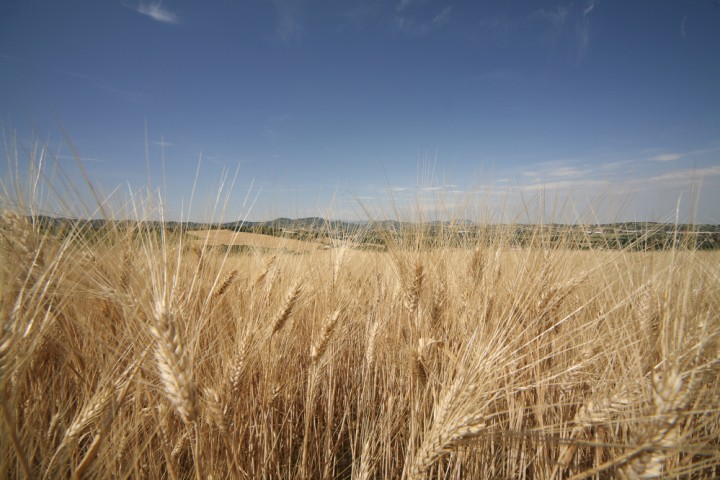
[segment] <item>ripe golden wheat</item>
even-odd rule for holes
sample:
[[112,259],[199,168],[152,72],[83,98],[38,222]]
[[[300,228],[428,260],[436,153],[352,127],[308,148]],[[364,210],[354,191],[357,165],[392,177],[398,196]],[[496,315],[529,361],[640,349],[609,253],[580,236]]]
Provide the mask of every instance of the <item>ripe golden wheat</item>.
[[569,237],[564,244],[546,242],[540,225],[527,246],[514,248],[512,231],[457,244],[450,233],[426,244],[417,240],[423,233],[407,227],[412,242],[387,237],[388,252],[363,250],[360,241],[337,241],[334,248],[294,252],[254,249],[233,253],[201,246],[184,231],[162,231],[142,223],[108,223],[100,229],[78,221],[61,229],[44,226],[38,218],[6,210],[0,222],[0,472],[11,478],[400,478],[718,478],[720,466],[720,254],[679,248],[660,252],[601,249],[580,251]]

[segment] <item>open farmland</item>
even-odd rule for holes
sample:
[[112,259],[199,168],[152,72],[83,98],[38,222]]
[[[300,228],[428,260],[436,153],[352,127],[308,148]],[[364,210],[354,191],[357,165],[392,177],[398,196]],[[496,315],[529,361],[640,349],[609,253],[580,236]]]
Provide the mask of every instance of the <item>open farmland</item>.
[[[89,232],[82,222],[61,237],[48,234],[29,218],[5,211],[1,226],[2,303],[0,468],[10,477],[145,478],[655,478],[716,478],[720,472],[720,320],[720,253],[685,249],[646,252],[557,248],[540,234],[519,248],[509,236],[462,247],[418,247],[389,243],[385,252],[360,251],[349,239],[325,250],[319,244],[259,235],[217,231],[171,235],[139,223]],[[226,249],[197,248],[203,242],[252,246],[238,254]]]
[[275,236],[252,233],[231,231],[231,230],[219,229],[221,230],[195,230],[187,232],[187,235],[192,238],[193,243],[202,246],[220,246],[241,247],[235,250],[252,249],[266,251],[286,250],[290,252],[303,253],[311,252],[324,247],[321,243],[299,240],[288,238],[280,238]]

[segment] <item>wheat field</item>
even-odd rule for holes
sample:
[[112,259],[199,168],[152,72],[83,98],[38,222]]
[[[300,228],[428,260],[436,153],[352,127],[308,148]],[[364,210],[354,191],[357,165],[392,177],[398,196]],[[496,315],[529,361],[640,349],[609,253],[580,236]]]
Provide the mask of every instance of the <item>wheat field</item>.
[[715,478],[720,476],[720,254],[679,247],[668,251],[582,250],[545,244],[540,235],[523,248],[512,247],[503,235],[453,247],[436,242],[432,248],[390,242],[386,252],[359,250],[351,239],[332,248],[299,251],[256,249],[234,254],[203,247],[198,236],[132,222],[93,230],[79,222],[60,230],[45,228],[37,218],[5,209],[1,219],[0,470],[5,478],[137,478],[452,479]]

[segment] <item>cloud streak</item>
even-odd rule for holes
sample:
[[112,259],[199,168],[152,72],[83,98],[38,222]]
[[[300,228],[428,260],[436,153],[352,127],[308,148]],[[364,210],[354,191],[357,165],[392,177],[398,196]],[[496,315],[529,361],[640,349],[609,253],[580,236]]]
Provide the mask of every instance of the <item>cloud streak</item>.
[[163,23],[177,25],[181,24],[179,17],[174,13],[163,7],[161,0],[156,2],[151,2],[147,4],[143,3],[140,4],[134,9],[139,13],[147,16],[156,21]]
[[681,23],[680,28],[680,32],[683,39],[686,39],[687,33],[686,27],[688,18],[685,14]]
[[682,159],[685,155],[681,154],[671,153],[668,153],[664,154],[660,154],[652,157],[649,159],[655,161],[660,162],[669,162],[676,161]]
[[64,76],[78,79],[100,90],[107,92],[116,97],[137,104],[143,103],[143,95],[137,91],[127,90],[115,87],[103,80],[92,76],[77,72],[56,68],[54,67],[36,63],[26,59],[0,53],[1,58],[36,69],[55,73]]
[[583,11],[582,16],[576,23],[576,30],[579,43],[577,60],[580,61],[585,57],[590,41],[590,27],[589,16],[595,9],[595,7],[599,0],[589,0],[586,7]]
[[398,30],[407,35],[412,36],[422,36],[446,26],[450,21],[452,7],[448,6],[439,11],[429,22],[419,22],[408,16],[396,16],[396,23]]
[[590,18],[596,10],[600,0],[586,0],[583,7],[579,6],[574,2],[564,6],[558,6],[552,9],[546,9],[542,8],[534,11],[530,17],[531,20],[545,22],[548,27],[545,33],[553,45],[560,39],[565,39],[575,52],[576,62],[581,62],[585,57],[590,44],[591,34]]
[[301,21],[301,13],[298,0],[273,0],[273,4],[277,13],[278,21],[276,32],[277,37],[281,40],[286,41],[298,40],[304,36],[305,30]]

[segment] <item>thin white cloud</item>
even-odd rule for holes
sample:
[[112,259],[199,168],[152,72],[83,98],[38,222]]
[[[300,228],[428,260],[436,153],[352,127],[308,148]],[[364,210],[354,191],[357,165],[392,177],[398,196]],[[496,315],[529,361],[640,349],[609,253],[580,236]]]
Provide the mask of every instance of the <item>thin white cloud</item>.
[[702,156],[710,154],[716,154],[720,152],[720,148],[708,148],[706,149],[701,149],[689,151],[681,152],[675,152],[663,153],[655,155],[649,158],[649,160],[660,162],[667,162],[676,161],[688,157],[698,156]]
[[592,0],[591,0],[583,11],[583,16],[587,16],[588,15],[594,10],[596,1]]
[[301,19],[301,12],[298,0],[273,0],[273,4],[275,8],[278,18],[278,22],[276,30],[276,34],[278,38],[284,41],[288,41],[300,39],[304,36],[305,32]]
[[687,35],[687,32],[686,27],[688,18],[686,14],[682,19],[680,27],[680,32],[683,39],[685,39]]
[[432,25],[436,28],[439,28],[445,25],[449,22],[452,8],[453,7],[447,6],[434,17],[432,21]]
[[492,71],[481,73],[472,77],[473,80],[484,81],[504,81],[516,78],[518,75],[514,72],[500,69]]
[[551,9],[538,9],[531,14],[530,19],[546,23],[548,27],[544,34],[549,39],[551,44],[556,45],[560,39],[570,42],[571,48],[576,51],[576,62],[581,62],[586,55],[590,42],[591,35],[590,18],[601,0],[586,0],[583,7],[579,6],[574,2]]
[[417,2],[417,0],[400,0],[400,1],[397,7],[397,11],[401,11],[403,10],[412,4]]
[[136,8],[136,12],[147,16],[158,22],[179,25],[180,21],[179,17],[174,13],[162,7],[162,1],[155,1],[157,2],[143,3],[139,4]]
[[650,158],[650,160],[661,162],[667,162],[676,161],[683,158],[685,156],[684,154],[670,153],[665,153],[667,154],[662,154],[656,155]]
[[455,190],[459,187],[458,186],[454,184],[446,184],[446,185],[423,187],[422,186],[421,190],[427,192],[434,192],[451,191]]
[[647,178],[645,182],[649,184],[668,183],[674,183],[687,184],[690,182],[703,178],[712,177],[720,175],[720,165],[701,168],[683,169],[664,173]]
[[521,191],[534,191],[540,188],[546,191],[562,191],[566,190],[577,191],[586,191],[593,188],[607,187],[609,183],[605,180],[588,178],[577,178],[570,180],[544,181],[536,181],[531,184],[519,184],[516,188]]
[[82,162],[93,162],[104,163],[105,161],[106,160],[92,157],[79,157],[68,155],[57,155],[54,157],[60,159],[75,160],[79,160]]
[[578,45],[577,61],[581,61],[585,57],[590,41],[590,28],[589,15],[594,11],[595,7],[599,0],[589,0],[586,7],[583,11],[582,16],[576,23],[576,32],[579,44]]
[[531,18],[546,21],[556,28],[561,28],[565,23],[569,16],[570,11],[568,7],[564,6],[558,6],[551,10],[541,9],[535,11],[531,16]]
[[556,177],[576,177],[581,175],[585,172],[577,168],[573,167],[560,167],[550,172],[550,175]]
[[410,36],[422,36],[441,28],[450,22],[452,7],[448,6],[439,11],[429,22],[420,22],[409,16],[396,16],[396,23],[398,30]]
[[109,93],[119,98],[138,104],[143,103],[143,95],[138,92],[115,87],[109,84],[104,80],[78,72],[61,69],[46,65],[33,62],[26,59],[0,53],[0,57],[11,61],[37,69],[52,72],[64,76],[78,79],[98,89]]

